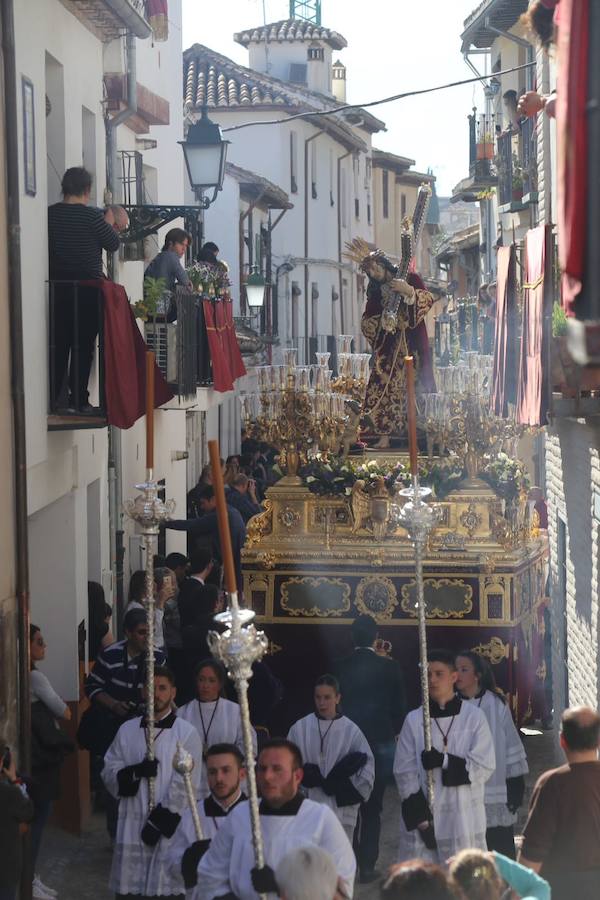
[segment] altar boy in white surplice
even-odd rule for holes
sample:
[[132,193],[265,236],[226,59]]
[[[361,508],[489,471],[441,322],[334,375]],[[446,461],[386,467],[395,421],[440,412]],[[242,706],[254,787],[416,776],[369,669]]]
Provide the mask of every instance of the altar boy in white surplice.
[[[116,840],[109,883],[109,887],[119,897],[132,894],[141,897],[177,897],[183,895],[182,881],[171,876],[167,860],[169,843],[179,825],[186,801],[184,780],[173,768],[173,760],[179,743],[198,763],[202,756],[202,748],[197,731],[189,723],[175,716],[172,707],[176,692],[172,673],[165,667],[155,667],[155,717],[154,762],[146,759],[146,734],[144,717],[137,717],[125,722],[120,728],[105,756],[102,778],[108,791],[120,801]],[[148,778],[155,775],[156,805],[149,816],[148,805]],[[201,765],[195,765],[191,774],[194,790],[198,788]]]
[[[177,715],[188,722],[196,729],[202,744],[203,759],[201,767],[198,797],[202,800],[210,795],[210,788],[208,783],[205,758],[208,750],[215,743],[230,743],[236,745],[243,756],[244,747],[240,709],[238,704],[224,697],[226,674],[222,665],[216,659],[208,659],[198,663],[195,671],[197,698],[189,702],[177,710]],[[256,733],[252,727],[252,739],[255,755],[257,750]]]
[[357,725],[340,712],[341,696],[337,679],[331,675],[323,675],[316,682],[314,696],[315,712],[297,721],[290,730],[287,738],[299,746],[304,762],[302,787],[310,799],[327,805],[333,810],[352,842],[360,804],[368,799],[372,790],[375,776],[374,758],[366,738]]
[[[424,751],[423,707],[409,712],[398,740],[394,763],[394,773],[402,804],[398,861],[416,858],[443,863],[460,850],[468,848],[486,849],[486,816],[484,802],[484,785],[496,767],[492,735],[484,713],[476,707],[460,700],[455,694],[456,668],[453,654],[446,651],[435,651],[429,654],[428,671],[432,741],[432,750]],[[434,787],[434,810],[430,810],[427,801],[427,770],[433,771]]]

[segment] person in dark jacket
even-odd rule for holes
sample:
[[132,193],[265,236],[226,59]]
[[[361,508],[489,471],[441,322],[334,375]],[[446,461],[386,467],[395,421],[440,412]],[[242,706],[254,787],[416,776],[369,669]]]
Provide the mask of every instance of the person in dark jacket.
[[200,547],[193,552],[190,558],[190,574],[181,584],[177,601],[183,650],[183,675],[181,687],[178,686],[178,705],[188,702],[195,696],[195,681],[194,674],[197,664],[202,660],[211,656],[207,641],[208,631],[216,629],[213,617],[218,608],[219,600],[219,592],[217,586],[206,582],[213,568],[212,552],[208,549]]
[[255,515],[261,511],[261,507],[257,500],[255,482],[243,473],[239,473],[234,476],[230,486],[226,493],[226,500],[228,505],[238,510],[243,519],[245,524]]
[[[206,485],[197,492],[199,508],[203,515],[195,519],[179,520],[170,520],[166,522],[166,528],[188,532],[193,539],[206,537],[210,538],[212,551],[215,558],[222,564],[222,557],[216,508],[216,498],[213,487]],[[232,546],[238,591],[241,592],[243,584],[241,564],[241,552],[246,539],[246,528],[243,518],[237,510],[228,505],[228,514]]]
[[22,836],[33,816],[34,808],[25,786],[17,774],[14,757],[4,740],[0,737],[0,850],[2,861],[0,868],[0,900],[15,900],[21,876],[23,857]]
[[360,883],[370,883],[380,875],[375,869],[379,851],[379,841],[384,791],[392,773],[396,737],[400,731],[406,714],[406,706],[404,680],[399,664],[395,661],[377,654],[374,647],[377,636],[377,624],[370,615],[361,615],[351,624],[355,650],[348,656],[335,662],[334,668],[344,700],[344,714],[358,726],[366,737],[375,758],[375,783],[369,800],[361,804],[354,840],[358,863]]
[[[53,316],[51,326],[54,348],[51,360],[51,399],[55,407],[63,406],[71,415],[76,410],[87,415],[94,412],[88,401],[88,382],[93,359],[93,352],[100,321],[99,288],[68,283],[99,279],[103,277],[102,250],[114,252],[119,248],[118,226],[110,209],[105,213],[89,205],[92,182],[92,175],[81,167],[72,167],[65,172],[62,181],[63,200],[48,207],[48,229],[49,275],[53,302]],[[69,357],[68,396],[65,382]]]

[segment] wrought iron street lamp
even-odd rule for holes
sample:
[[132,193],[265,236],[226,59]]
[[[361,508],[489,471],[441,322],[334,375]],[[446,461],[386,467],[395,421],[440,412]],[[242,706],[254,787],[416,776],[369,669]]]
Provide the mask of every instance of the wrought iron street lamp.
[[254,266],[246,282],[246,294],[248,305],[252,310],[257,310],[263,307],[264,303],[266,283],[265,280],[258,271],[256,266]]
[[[179,142],[183,149],[189,180],[201,207],[207,209],[215,200],[218,193],[222,188],[225,170],[227,147],[230,142],[223,139],[219,125],[209,120],[205,106],[199,121],[189,127],[186,140]],[[212,197],[206,196],[204,192],[212,190]]]

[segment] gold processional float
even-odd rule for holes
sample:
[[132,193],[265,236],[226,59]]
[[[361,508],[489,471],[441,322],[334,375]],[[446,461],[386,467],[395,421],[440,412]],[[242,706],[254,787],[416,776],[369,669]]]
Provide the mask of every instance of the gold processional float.
[[[256,368],[257,391],[241,396],[243,422],[248,435],[279,448],[282,478],[267,490],[262,512],[248,522],[248,538],[243,552],[244,598],[269,636],[269,664],[285,685],[286,715],[304,714],[313,680],[351,650],[349,624],[365,612],[376,618],[383,647],[403,665],[412,706],[420,703],[415,564],[415,547],[401,519],[411,481],[407,451],[364,451],[358,457],[347,453],[357,441],[361,407],[369,372],[369,354],[351,354],[351,336],[339,336],[336,374],[329,367],[330,353],[317,354],[317,366],[297,366],[295,349],[284,351],[284,364]],[[437,393],[417,396],[417,423],[425,453],[419,463],[420,483],[431,488],[436,519],[424,545],[423,564],[427,641],[429,648],[474,649],[488,658],[520,724],[543,715],[545,669],[543,643],[548,550],[546,533],[540,529],[524,465],[513,457],[524,428],[490,413],[491,357],[466,351],[455,364],[436,368]]]

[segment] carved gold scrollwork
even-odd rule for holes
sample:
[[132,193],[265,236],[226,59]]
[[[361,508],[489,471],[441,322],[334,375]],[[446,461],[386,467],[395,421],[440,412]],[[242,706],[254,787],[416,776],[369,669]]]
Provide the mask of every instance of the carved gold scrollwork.
[[[291,616],[304,616],[308,617],[315,616],[320,618],[339,617],[350,609],[350,601],[351,589],[347,583],[338,578],[306,576],[290,578],[281,585],[281,608]],[[329,607],[324,603],[314,603],[310,606],[291,605],[290,590],[292,586],[302,586],[307,589],[308,596],[326,598],[326,588],[336,588],[340,599],[339,605]]]
[[[473,608],[473,588],[461,579],[451,579],[447,578],[435,579],[426,578],[424,582],[426,607],[426,614],[428,618],[455,619],[460,619],[471,612]],[[416,617],[417,613],[415,608],[416,582],[413,580],[402,586],[401,591],[402,596],[401,609],[410,615]],[[462,588],[460,600],[462,604],[462,609],[448,605],[434,605],[440,602],[435,599],[435,594],[444,588],[454,592]]]
[[478,645],[472,648],[473,651],[489,659],[492,665],[497,665],[505,659],[509,659],[510,649],[510,645],[503,642],[501,638],[493,636],[488,643]]
[[355,604],[358,610],[363,614],[372,615],[378,622],[391,618],[394,610],[398,603],[397,591],[393,583],[389,578],[379,575],[368,575],[361,580],[356,589]]
[[273,505],[271,500],[267,499],[263,502],[264,510],[250,519],[247,525],[247,532],[246,547],[250,547],[254,545],[259,544],[264,537],[272,533],[272,523]]

